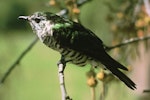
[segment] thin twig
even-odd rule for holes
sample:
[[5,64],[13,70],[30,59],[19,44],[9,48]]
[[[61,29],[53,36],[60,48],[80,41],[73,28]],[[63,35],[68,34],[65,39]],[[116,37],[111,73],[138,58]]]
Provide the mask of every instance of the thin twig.
[[150,89],[145,89],[147,90],[143,90],[143,93],[150,93]]
[[106,83],[102,82],[102,89],[101,87],[102,90],[100,94],[100,100],[105,100],[105,84]]
[[132,38],[121,43],[113,46],[109,46],[111,47],[106,46],[105,49],[107,51],[112,50],[112,49],[121,47],[129,44],[141,41],[150,39],[150,36],[144,36],[146,37],[142,37]]
[[38,40],[37,36],[33,41],[21,54],[16,60],[9,68],[2,78],[0,82],[0,84],[4,83],[6,79],[8,76],[9,74],[10,76],[10,74],[15,67],[16,66],[19,64],[22,59],[29,51],[30,49],[31,51],[31,49],[35,44]]

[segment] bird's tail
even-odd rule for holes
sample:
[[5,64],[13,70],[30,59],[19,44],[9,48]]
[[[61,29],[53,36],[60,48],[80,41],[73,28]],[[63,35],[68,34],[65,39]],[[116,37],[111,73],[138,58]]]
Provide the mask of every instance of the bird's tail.
[[101,63],[105,65],[105,67],[109,70],[122,81],[130,88],[134,90],[135,88],[136,90],[136,84],[129,78],[123,73],[117,68],[119,68],[124,70],[128,70],[128,69],[119,63],[111,57],[106,53],[103,59],[102,61],[101,59]]

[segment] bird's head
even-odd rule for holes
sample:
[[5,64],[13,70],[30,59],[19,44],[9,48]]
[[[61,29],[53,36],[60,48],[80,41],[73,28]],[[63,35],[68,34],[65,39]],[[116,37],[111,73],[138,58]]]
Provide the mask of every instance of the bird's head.
[[41,32],[39,33],[41,33],[46,26],[47,28],[47,24],[49,26],[55,23],[54,22],[53,19],[54,21],[53,17],[56,16],[58,16],[48,12],[37,12],[35,13],[30,16],[19,16],[19,19],[21,19],[25,20],[29,22],[34,32],[35,31],[37,33]]
[[64,21],[63,18],[55,14],[48,12],[35,12],[35,13],[29,16],[19,16],[19,19],[25,20],[29,22],[32,28],[32,29],[37,35],[42,42],[43,40],[42,36],[43,37],[48,35],[53,36],[53,32],[52,30],[55,24],[60,23],[62,23]]

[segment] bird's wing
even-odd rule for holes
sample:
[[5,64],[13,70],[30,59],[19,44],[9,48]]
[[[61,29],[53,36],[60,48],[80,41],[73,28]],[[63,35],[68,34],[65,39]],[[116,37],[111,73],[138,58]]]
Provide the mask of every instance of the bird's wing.
[[68,27],[63,27],[65,26],[58,28],[60,29],[54,29],[54,38],[55,36],[58,43],[59,41],[60,46],[64,47],[62,48],[66,48],[73,49],[74,50],[90,56],[95,58],[97,56],[101,54],[100,50],[101,51],[105,50],[103,48],[103,44],[101,40],[92,32],[89,30],[85,28],[81,25],[77,23],[73,22],[73,24],[66,26]]
[[[87,29],[80,24],[78,23],[73,22],[71,23],[67,23],[69,24],[64,23],[63,25],[59,24],[58,25],[57,27],[53,29],[53,35],[56,40],[60,45],[62,48],[71,49],[86,55],[95,59],[96,60],[101,62],[102,64],[107,65],[106,67],[111,67],[120,68],[126,70],[128,69],[122,65],[109,56],[105,51],[103,46],[103,42],[91,31]],[[58,27],[59,25],[59,29],[57,29]],[[111,66],[107,66],[109,65],[111,65]]]
[[61,47],[74,50],[86,55],[87,55],[99,61],[106,66],[107,70],[108,69],[121,80],[129,87],[132,89],[135,89],[136,87],[134,82],[121,72],[118,68],[120,68],[124,70],[127,70],[127,68],[122,65],[115,60],[105,52],[102,41],[92,32],[89,30],[85,28],[81,25],[77,23],[73,22],[72,26],[71,24],[70,26],[69,23],[67,27],[59,27],[59,29],[54,29],[54,34],[53,32],[54,37],[60,45]]

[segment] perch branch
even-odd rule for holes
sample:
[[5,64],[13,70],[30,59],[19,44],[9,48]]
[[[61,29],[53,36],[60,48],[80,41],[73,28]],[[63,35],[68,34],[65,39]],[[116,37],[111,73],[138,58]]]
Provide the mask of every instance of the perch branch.
[[67,92],[65,86],[64,73],[64,72],[66,65],[66,61],[65,61],[63,56],[62,56],[60,61],[58,63],[58,73],[60,85],[61,92],[62,96],[62,100],[72,100],[67,94]]

